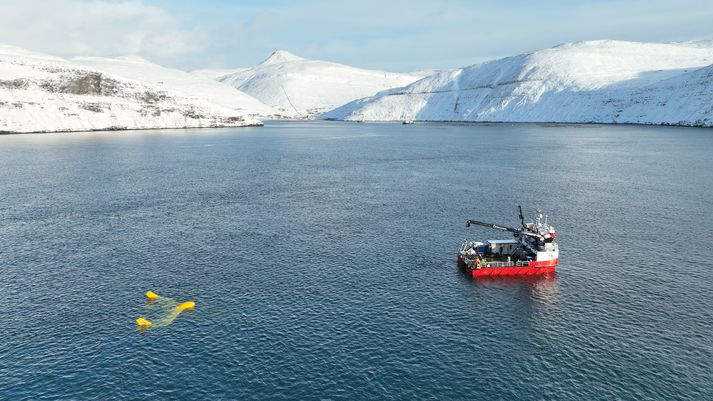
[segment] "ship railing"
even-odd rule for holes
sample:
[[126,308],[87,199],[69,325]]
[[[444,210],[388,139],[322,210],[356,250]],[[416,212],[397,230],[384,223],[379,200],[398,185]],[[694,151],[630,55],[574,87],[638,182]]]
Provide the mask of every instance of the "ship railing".
[[515,262],[486,262],[483,267],[526,267],[530,265],[530,261],[519,261]]

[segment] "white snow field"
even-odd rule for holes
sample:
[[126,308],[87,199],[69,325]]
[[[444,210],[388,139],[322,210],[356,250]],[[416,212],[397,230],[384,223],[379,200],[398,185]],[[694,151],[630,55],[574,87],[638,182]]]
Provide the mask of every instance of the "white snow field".
[[[200,96],[200,85],[193,86],[187,80],[180,88],[185,91],[176,90],[173,85],[166,85],[132,79],[80,65],[75,62],[14,47],[0,45],[0,132],[44,132],[98,130],[242,126],[263,124],[252,116],[260,112],[249,109],[256,104],[254,99],[239,93],[234,98],[246,100],[245,107],[237,103],[230,107],[217,103],[222,95],[214,95],[207,99]],[[206,80],[206,88],[213,84]]]
[[664,124],[713,127],[713,41],[670,43],[646,43],[615,41],[587,41],[567,44],[454,70],[403,74],[361,69],[334,63],[304,59],[285,51],[277,51],[256,67],[227,70],[201,70],[190,73],[163,67],[137,57],[64,59],[0,44],[0,132],[42,132],[96,130],[240,126],[261,124],[257,117],[313,118],[367,121],[393,121],[397,120]]
[[250,115],[261,116],[270,116],[275,113],[271,108],[253,97],[230,86],[216,81],[211,76],[203,77],[179,70],[167,68],[153,63],[137,56],[114,58],[82,57],[71,58],[71,61],[80,65],[118,76],[157,85],[166,89],[175,90],[196,96],[227,108],[241,110]]
[[[225,75],[218,75],[217,80],[228,84],[256,98],[275,109],[282,116],[290,118],[307,118],[315,116],[356,99],[371,96],[381,91],[410,84],[424,76],[372,70],[366,70],[330,62],[305,59],[279,49],[259,65],[249,68],[237,70]],[[216,70],[198,70],[193,73],[204,77],[216,74]]]
[[371,97],[357,100],[322,115],[324,119],[387,121],[399,120],[450,121],[601,123],[670,124],[713,127],[713,43],[709,41],[660,44],[616,41],[589,41],[564,44],[556,47],[483,63],[456,70],[437,73],[404,87],[381,92]]

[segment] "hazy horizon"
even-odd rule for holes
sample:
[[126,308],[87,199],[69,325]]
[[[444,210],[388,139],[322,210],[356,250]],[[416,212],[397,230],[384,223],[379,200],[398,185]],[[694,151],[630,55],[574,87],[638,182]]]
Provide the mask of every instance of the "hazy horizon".
[[554,0],[533,4],[516,0],[490,5],[485,2],[452,0],[439,3],[398,1],[382,4],[373,0],[335,4],[321,0],[307,1],[296,4],[282,0],[233,2],[225,0],[211,0],[202,2],[157,0],[58,0],[49,4],[36,0],[19,3],[0,0],[4,11],[0,18],[1,43],[64,57],[77,56],[116,57],[126,55],[137,55],[159,64],[184,70],[245,67],[257,64],[279,49],[307,58],[331,61],[359,67],[403,72],[424,69],[449,69],[565,43],[586,40],[619,40],[649,42],[691,41],[713,39],[713,31],[709,26],[713,16],[713,6],[689,1],[660,1],[655,4],[643,1],[615,2],[580,1],[576,3]]

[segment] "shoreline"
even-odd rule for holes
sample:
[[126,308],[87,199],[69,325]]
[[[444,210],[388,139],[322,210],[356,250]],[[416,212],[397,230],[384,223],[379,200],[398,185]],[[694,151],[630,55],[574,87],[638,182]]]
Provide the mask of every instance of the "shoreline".
[[[81,130],[60,130],[54,131],[50,130],[34,131],[0,131],[0,136],[8,135],[43,134],[81,133],[102,132],[140,131],[161,130],[217,129],[263,127],[265,122],[292,122],[296,123],[319,122],[324,122],[354,124],[402,124],[402,120],[371,120],[367,121],[324,119],[265,119],[262,124],[252,124],[236,126],[219,126],[207,127],[195,126],[173,127],[131,128],[116,128]],[[662,123],[623,123],[601,122],[528,122],[520,121],[516,122],[502,121],[469,121],[447,120],[414,120],[414,124],[445,125],[471,125],[475,126],[514,125],[535,125],[543,127],[562,128],[571,127],[575,128],[579,127],[614,126],[657,127],[667,127],[713,129],[713,125],[674,124]]]
[[[629,122],[623,123],[586,121],[588,122],[567,122],[545,121],[472,121],[450,120],[413,120],[415,124],[437,124],[460,125],[492,125],[515,124],[534,124],[542,126],[547,126],[549,125],[557,127],[574,126],[594,126],[598,125],[615,126],[639,126],[662,127],[704,128],[713,128],[713,125],[678,124],[662,123],[633,123]],[[402,120],[367,120],[363,121],[353,120],[322,119],[317,121],[344,122],[355,123],[389,123],[402,124]]]
[[32,134],[32,135],[45,134],[82,133],[103,132],[141,131],[160,130],[177,130],[200,129],[215,129],[238,128],[262,127],[264,123],[259,124],[252,124],[233,126],[228,125],[207,127],[197,126],[171,127],[136,128],[117,128],[117,127],[102,129],[76,130],[61,130],[53,131],[49,130],[37,131],[24,131],[20,132],[14,131],[0,131],[0,136],[5,135],[19,135]]

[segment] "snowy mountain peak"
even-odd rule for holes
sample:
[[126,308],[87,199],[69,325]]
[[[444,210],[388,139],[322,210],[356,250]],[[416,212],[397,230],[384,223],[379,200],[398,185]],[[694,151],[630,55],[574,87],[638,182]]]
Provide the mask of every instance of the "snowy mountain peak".
[[305,59],[286,51],[278,49],[272,53],[270,57],[269,57],[260,64],[263,65],[267,65],[287,62],[294,61],[300,61]]
[[[305,59],[283,50],[277,50],[267,59],[260,64],[250,68],[238,70],[231,74],[215,77],[219,81],[225,83],[256,98],[276,110],[281,117],[306,118],[317,115],[354,100],[375,94],[381,91],[407,85],[421,78],[422,76],[361,69],[331,62]],[[207,70],[206,75],[214,73]]]

